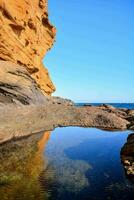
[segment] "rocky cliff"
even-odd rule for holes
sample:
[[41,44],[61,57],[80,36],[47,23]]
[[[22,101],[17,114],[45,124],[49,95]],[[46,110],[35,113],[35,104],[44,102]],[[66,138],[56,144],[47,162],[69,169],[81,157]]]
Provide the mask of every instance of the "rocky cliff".
[[6,105],[4,106],[11,105],[30,105],[35,104],[37,105],[45,103],[47,98],[43,94],[38,87],[35,81],[30,75],[28,71],[23,67],[19,65],[15,64],[11,62],[5,61],[0,61],[0,106]]
[[9,62],[15,63],[21,66],[24,66],[35,80],[37,84],[41,89],[44,93],[49,95],[54,92],[55,88],[49,76],[47,69],[43,66],[42,61],[43,57],[52,46],[54,42],[55,38],[56,31],[55,27],[51,25],[48,19],[47,0],[0,0],[0,60],[7,61],[11,61]]
[[70,101],[59,98],[55,98],[49,96],[55,89],[49,77],[47,69],[43,66],[42,61],[43,57],[52,46],[55,39],[56,30],[50,23],[48,19],[47,4],[47,0],[0,0],[0,143],[7,142],[8,140],[15,139],[26,136],[45,130],[52,130],[56,127],[67,126],[72,126],[93,127],[114,130],[134,129],[134,110],[122,109],[118,109],[104,105],[99,107],[77,107]]

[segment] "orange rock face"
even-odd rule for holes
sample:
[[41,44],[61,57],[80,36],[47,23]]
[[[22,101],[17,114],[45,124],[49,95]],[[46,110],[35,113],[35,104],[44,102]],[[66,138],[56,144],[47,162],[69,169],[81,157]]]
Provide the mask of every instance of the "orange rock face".
[[43,57],[52,46],[54,42],[55,38],[56,31],[55,27],[51,25],[48,19],[47,0],[0,0],[0,60],[10,61],[16,63],[25,67],[29,71],[31,75],[36,81],[38,85],[44,93],[49,95],[56,90],[49,76],[47,69],[43,66],[42,61]]

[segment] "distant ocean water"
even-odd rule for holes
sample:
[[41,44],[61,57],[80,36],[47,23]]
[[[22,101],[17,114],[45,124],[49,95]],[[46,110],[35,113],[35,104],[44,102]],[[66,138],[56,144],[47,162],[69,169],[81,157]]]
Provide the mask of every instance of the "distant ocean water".
[[104,104],[111,105],[117,108],[121,108],[134,109],[134,103],[76,103],[77,106],[89,105],[98,106]]

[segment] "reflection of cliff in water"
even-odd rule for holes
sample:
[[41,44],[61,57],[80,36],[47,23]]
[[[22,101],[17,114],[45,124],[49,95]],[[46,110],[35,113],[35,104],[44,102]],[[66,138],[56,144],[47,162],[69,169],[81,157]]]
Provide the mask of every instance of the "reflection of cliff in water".
[[127,177],[133,180],[134,180],[134,133],[133,133],[129,135],[127,139],[127,141],[124,145],[121,150],[121,160],[124,166],[125,172]]
[[4,145],[0,147],[0,199],[4,200],[8,199],[12,200],[19,199],[28,200],[26,199],[35,200],[39,199],[37,200],[47,199],[48,195],[42,188],[40,184],[40,175],[43,170],[47,167],[47,158],[46,160],[43,154],[44,147],[47,142],[49,138],[50,132],[45,132],[44,134],[42,133],[34,135],[33,135],[28,138],[17,141],[13,141]]
[[[68,129],[57,129],[57,133],[53,133],[49,141],[50,132],[41,133],[33,135],[25,139],[10,142],[0,146],[0,199],[5,200],[9,199],[12,200],[36,200],[77,199],[81,199],[89,196],[98,199],[105,199],[106,195],[109,195],[111,199],[115,199],[111,197],[121,197],[118,199],[126,199],[125,194],[129,197],[131,196],[133,188],[131,181],[124,179],[124,175],[122,175],[122,167],[120,163],[119,152],[123,143],[120,143],[120,136],[114,136],[107,137],[107,133],[103,132],[103,135],[99,134],[98,130],[91,130],[91,129],[84,134],[83,129],[74,129],[81,132],[75,132],[72,128]],[[134,134],[130,134],[126,143],[121,150],[121,159],[126,171],[127,176],[128,169],[133,169],[134,163]],[[111,155],[111,150],[116,151]],[[48,139],[49,143],[47,145]]]

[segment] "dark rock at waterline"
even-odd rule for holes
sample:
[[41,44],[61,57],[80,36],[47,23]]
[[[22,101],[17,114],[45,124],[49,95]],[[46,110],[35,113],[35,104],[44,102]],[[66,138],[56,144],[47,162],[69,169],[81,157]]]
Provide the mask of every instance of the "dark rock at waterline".
[[134,110],[129,110],[128,108],[127,113],[129,116],[134,116]]
[[124,145],[121,150],[121,160],[124,166],[124,167],[126,174],[128,177],[133,179],[134,181],[134,133],[133,133],[129,135],[127,139],[127,141]]
[[103,107],[107,109],[113,110],[117,109],[113,106],[108,104],[103,104],[99,106],[102,107]]
[[130,125],[129,128],[130,130],[134,130],[134,125]]
[[91,107],[92,105],[87,103],[82,106],[88,107]]
[[127,120],[131,122],[134,122],[134,116],[130,116],[126,117]]

